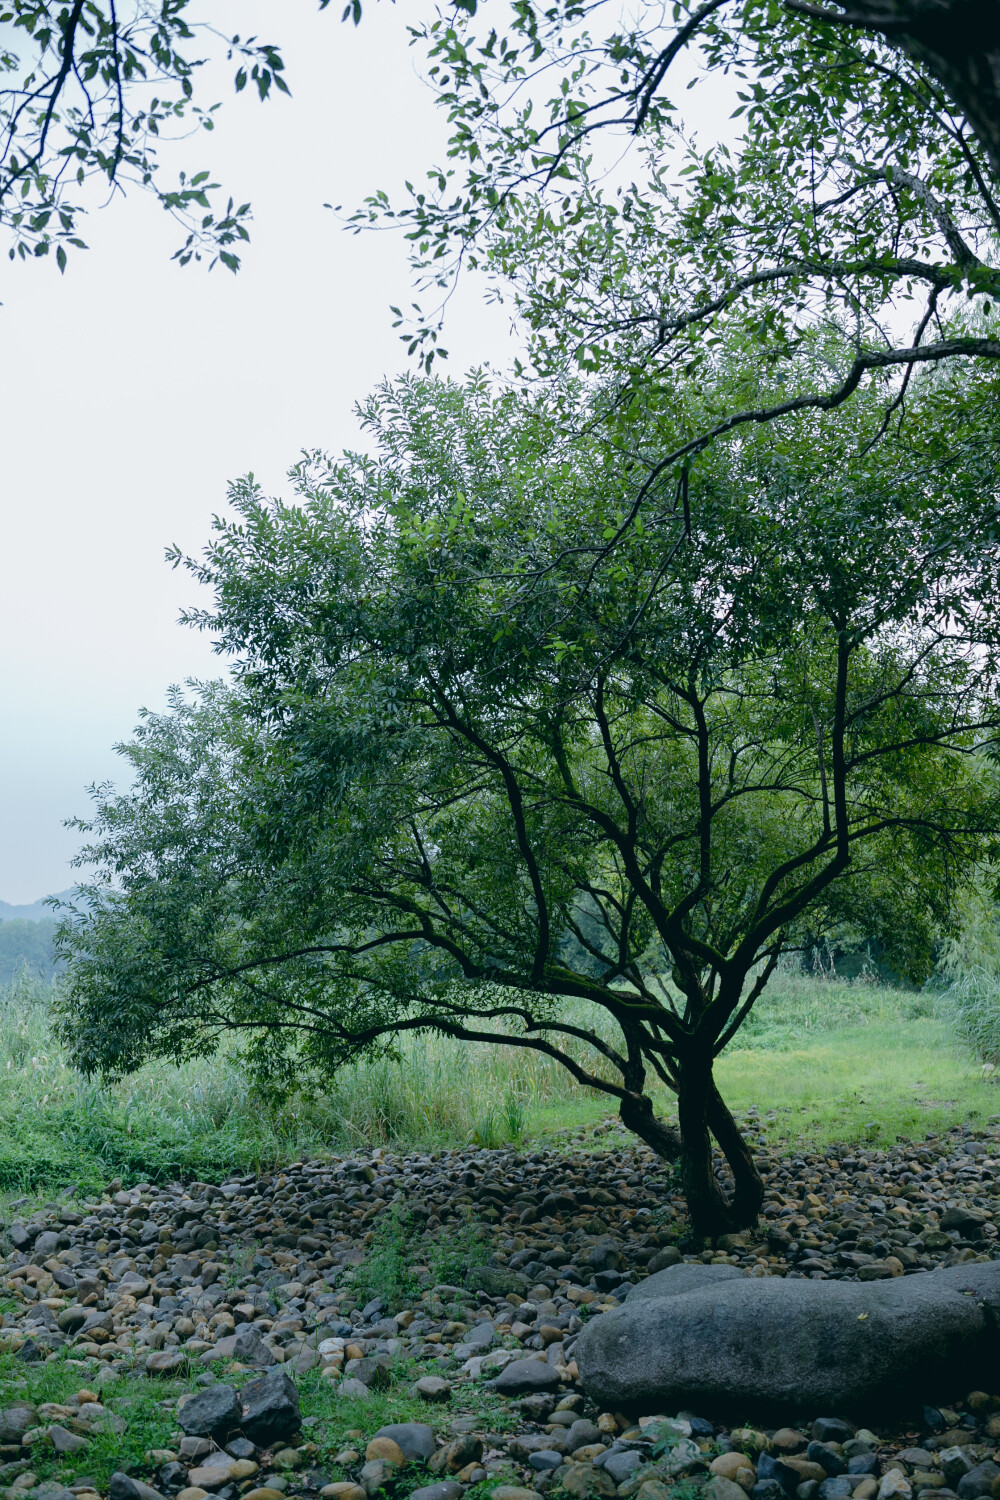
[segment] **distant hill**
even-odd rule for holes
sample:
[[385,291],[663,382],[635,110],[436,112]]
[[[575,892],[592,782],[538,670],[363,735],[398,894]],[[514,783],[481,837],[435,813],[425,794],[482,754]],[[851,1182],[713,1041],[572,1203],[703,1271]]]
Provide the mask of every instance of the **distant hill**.
[[49,981],[57,970],[53,955],[52,943],[57,924],[53,919],[27,920],[20,917],[0,922],[0,986],[7,986],[24,971],[33,978]]
[[[0,901],[0,986],[10,985],[20,974],[26,973],[33,978],[49,981],[53,978],[56,968],[52,951],[52,942],[58,920],[57,913],[44,904],[44,898],[30,904],[18,905]],[[75,893],[75,888],[58,893],[58,899],[71,899]]]
[[[0,900],[0,921],[18,920],[37,921],[52,921],[56,915],[51,908],[44,903],[47,898],[42,898],[29,905],[14,905]],[[76,891],[73,887],[56,894],[56,898],[63,900],[72,898]]]

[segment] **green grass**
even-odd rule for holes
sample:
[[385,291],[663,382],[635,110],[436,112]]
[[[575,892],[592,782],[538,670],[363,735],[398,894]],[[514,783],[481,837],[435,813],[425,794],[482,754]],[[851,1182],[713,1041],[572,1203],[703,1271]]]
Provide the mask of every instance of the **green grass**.
[[[272,1114],[251,1091],[232,1056],[180,1066],[155,1064],[113,1087],[89,1082],[74,1072],[48,1025],[49,990],[23,978],[0,993],[0,1193],[47,1193],[74,1183],[85,1191],[118,1176],[127,1182],[193,1177],[215,1179],[300,1158],[377,1144],[432,1149],[472,1143],[487,1146],[586,1130],[615,1113],[610,1097],[580,1089],[557,1062],[531,1053],[437,1038],[407,1042],[402,1064],[386,1062],[344,1069],[314,1101],[295,1098]],[[739,1116],[757,1109],[768,1137],[790,1141],[891,1143],[897,1135],[921,1136],[959,1121],[981,1122],[1000,1112],[1000,1086],[969,1045],[971,1008],[955,999],[876,985],[778,973],[717,1068],[722,1091]],[[1000,1033],[1000,996],[981,984],[974,995],[980,1033],[991,1023]],[[669,1115],[672,1099],[662,1092],[657,1105]],[[573,1019],[596,1024],[581,1005]],[[609,1035],[611,1025],[602,1014],[595,1021]]]
[[79,1474],[93,1479],[99,1489],[106,1490],[111,1473],[117,1471],[148,1472],[150,1467],[144,1456],[149,1449],[174,1447],[178,1435],[173,1409],[180,1394],[199,1389],[194,1383],[194,1372],[186,1380],[136,1380],[128,1375],[94,1384],[97,1368],[83,1369],[61,1357],[51,1362],[26,1364],[11,1354],[0,1355],[0,1405],[26,1400],[37,1406],[45,1402],[65,1403],[66,1398],[83,1389],[93,1390],[112,1413],[125,1419],[125,1432],[93,1433],[88,1448],[76,1454],[59,1457],[44,1440],[31,1446],[30,1469],[41,1480],[58,1480],[71,1484]]
[[[81,1474],[93,1480],[97,1489],[106,1492],[111,1473],[120,1470],[154,1480],[156,1468],[145,1456],[151,1449],[174,1450],[180,1434],[174,1416],[180,1395],[200,1389],[195,1380],[198,1366],[184,1379],[137,1379],[127,1371],[114,1379],[95,1382],[98,1367],[84,1370],[64,1357],[28,1366],[11,1354],[0,1354],[0,1407],[26,1400],[37,1406],[49,1401],[61,1404],[84,1387],[97,1393],[110,1412],[126,1421],[124,1433],[94,1433],[86,1450],[60,1458],[44,1440],[31,1447],[30,1468],[40,1481],[57,1480],[69,1485]],[[353,1444],[349,1434],[361,1430],[368,1436],[384,1424],[408,1421],[439,1423],[443,1432],[458,1411],[475,1416],[492,1431],[514,1430],[518,1424],[517,1411],[483,1385],[461,1386],[456,1402],[445,1408],[431,1408],[412,1392],[412,1380],[423,1371],[407,1361],[399,1361],[394,1386],[361,1399],[338,1398],[335,1384],[321,1379],[319,1369],[296,1376],[302,1417],[318,1419],[304,1424],[302,1439],[314,1439],[318,1450],[308,1458],[310,1466],[322,1468],[333,1479],[347,1476],[332,1462],[339,1452]],[[427,1481],[424,1469],[414,1466],[399,1494]],[[242,1374],[236,1383],[252,1377]]]

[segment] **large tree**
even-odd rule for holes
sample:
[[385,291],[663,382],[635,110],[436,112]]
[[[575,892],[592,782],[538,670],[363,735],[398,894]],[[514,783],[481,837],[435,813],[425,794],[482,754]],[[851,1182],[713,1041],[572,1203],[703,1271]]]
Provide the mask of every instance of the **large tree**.
[[[683,401],[631,412],[633,464],[597,420],[580,436],[581,387],[542,397],[414,378],[382,390],[364,411],[376,454],[302,463],[291,502],[268,501],[250,479],[232,489],[235,510],[193,572],[216,593],[214,607],[194,620],[214,632],[235,676],[147,718],[126,753],[135,780],[128,791],[99,788],[84,857],[97,874],[60,932],[69,968],[63,1020],[78,1065],[111,1073],[207,1051],[235,1033],[263,1084],[284,1088],[427,1031],[541,1052],[617,1103],[625,1124],[680,1167],[695,1230],[708,1235],[753,1223],[763,1195],[751,1154],[713,1079],[713,1062],[744,1021],[782,953],[818,926],[851,920],[881,939],[897,967],[921,979],[962,887],[1000,834],[1000,790],[990,756],[1000,722],[998,702],[996,384],[936,373],[918,381],[921,424],[870,446],[882,418],[876,393],[829,418],[777,422],[716,444],[679,503],[688,523],[679,541],[668,523],[677,497],[661,485],[632,526],[622,529],[652,450],[672,437]],[[726,400],[725,384],[752,385],[754,364],[732,347],[700,401]],[[651,1090],[661,1085],[677,1094],[679,1134],[655,1112]],[[614,556],[595,567],[594,538],[619,533]],[[728,1186],[713,1174],[712,1135],[730,1164]]]

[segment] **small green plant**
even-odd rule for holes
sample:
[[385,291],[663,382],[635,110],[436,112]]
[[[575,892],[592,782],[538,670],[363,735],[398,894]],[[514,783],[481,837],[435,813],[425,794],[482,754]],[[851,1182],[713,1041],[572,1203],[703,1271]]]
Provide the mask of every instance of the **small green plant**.
[[485,1264],[489,1257],[490,1245],[487,1229],[467,1208],[458,1226],[449,1227],[446,1241],[437,1241],[430,1247],[427,1262],[435,1285],[450,1285],[461,1284],[472,1270]]
[[524,1138],[527,1118],[524,1097],[513,1087],[508,1087],[504,1095],[503,1108],[503,1122],[507,1140],[512,1143],[520,1143]]
[[351,1273],[351,1284],[362,1303],[378,1296],[389,1311],[398,1310],[415,1300],[420,1289],[411,1269],[415,1262],[416,1235],[412,1216],[402,1203],[393,1203],[380,1217],[372,1233],[372,1241],[365,1261]]
[[259,1243],[254,1239],[237,1245],[232,1251],[228,1259],[225,1283],[227,1287],[233,1288],[237,1287],[249,1277],[254,1257],[259,1253]]

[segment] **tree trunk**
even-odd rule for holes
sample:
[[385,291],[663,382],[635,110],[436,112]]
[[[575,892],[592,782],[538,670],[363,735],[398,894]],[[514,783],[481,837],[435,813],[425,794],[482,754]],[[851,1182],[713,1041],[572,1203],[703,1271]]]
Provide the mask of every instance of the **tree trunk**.
[[647,1144],[660,1157],[671,1162],[678,1160],[682,1151],[681,1139],[677,1132],[654,1115],[652,1101],[644,1094],[629,1094],[621,1100],[619,1113],[623,1124]]
[[700,1237],[713,1237],[747,1226],[737,1220],[734,1208],[715,1175],[709,1116],[719,1115],[714,1101],[720,1100],[713,1080],[711,1062],[689,1059],[678,1070],[678,1107],[682,1149],[680,1158],[682,1184],[690,1215],[693,1232]]
[[713,1077],[708,1108],[708,1125],[725,1157],[734,1179],[734,1193],[729,1206],[735,1229],[750,1228],[757,1222],[764,1200],[764,1184],[754,1163],[752,1153],[740,1130],[722,1098]]
[[892,15],[885,37],[927,67],[962,112],[987,153],[995,173],[1000,179],[1000,0],[899,0],[891,7]]
[[[650,1098],[642,1094],[631,1094],[620,1102],[620,1117],[624,1125],[667,1161],[680,1161],[682,1187],[691,1218],[692,1232],[705,1239],[751,1227],[756,1223],[763,1202],[764,1185],[754,1165],[751,1152],[714,1082],[711,1059],[707,1062],[687,1062],[678,1070],[680,1134],[655,1116]],[[727,1196],[715,1175],[712,1147],[713,1135],[733,1174],[734,1188],[732,1199]]]

